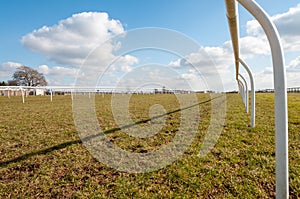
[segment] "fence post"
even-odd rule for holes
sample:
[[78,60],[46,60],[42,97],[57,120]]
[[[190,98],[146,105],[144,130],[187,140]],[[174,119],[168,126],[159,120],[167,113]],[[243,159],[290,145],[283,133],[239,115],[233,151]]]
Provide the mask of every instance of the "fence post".
[[276,198],[288,198],[289,196],[288,164],[288,127],[287,104],[286,74],[284,66],[285,64],[282,47],[279,37],[278,31],[268,15],[255,1],[251,0],[237,0],[240,4],[248,10],[257,20],[261,25],[263,29],[266,34],[270,44],[271,49],[273,66],[274,76],[275,107],[275,129],[276,133],[275,137],[276,143]]

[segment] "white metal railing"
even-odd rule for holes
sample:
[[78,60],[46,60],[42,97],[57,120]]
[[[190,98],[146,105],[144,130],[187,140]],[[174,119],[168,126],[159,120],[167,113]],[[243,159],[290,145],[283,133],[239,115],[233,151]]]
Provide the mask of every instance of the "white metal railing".
[[249,98],[249,94],[248,85],[246,80],[240,73],[239,76],[243,85],[244,85],[244,89],[242,98],[245,100],[243,100],[246,110],[247,114],[249,111],[249,101],[248,103]]
[[255,95],[255,83],[253,75],[251,70],[247,65],[242,59],[239,59],[239,60],[241,64],[247,72],[249,76],[250,80],[251,92],[251,127],[255,127],[255,98],[256,98]]
[[[227,10],[227,14],[233,46],[236,68],[236,78],[238,78],[240,58],[239,51],[239,43],[238,20],[237,2],[238,2],[255,17],[262,27],[267,37],[270,44],[272,57],[274,76],[275,107],[275,124],[276,156],[276,198],[288,198],[289,196],[288,164],[288,127],[287,104],[286,72],[284,66],[285,64],[282,47],[277,29],[266,12],[253,0],[225,0]],[[253,94],[254,90],[252,90]]]
[[67,93],[71,94],[73,100],[73,95],[80,94],[92,96],[90,95],[95,94],[109,94],[114,94],[112,95],[119,94],[156,94],[160,93],[169,94],[186,94],[195,93],[197,92],[187,90],[173,89],[161,89],[146,87],[138,88],[140,87],[124,87],[104,86],[98,87],[84,86],[39,86],[35,87],[29,86],[0,86],[0,91],[7,91],[7,95],[10,99],[11,93],[11,92],[20,91],[19,95],[21,95],[23,103],[25,103],[25,99],[24,96],[28,97],[28,93],[29,91],[33,91],[36,93],[37,90],[40,90],[47,91],[50,96],[50,100],[52,103],[54,93],[59,92]]

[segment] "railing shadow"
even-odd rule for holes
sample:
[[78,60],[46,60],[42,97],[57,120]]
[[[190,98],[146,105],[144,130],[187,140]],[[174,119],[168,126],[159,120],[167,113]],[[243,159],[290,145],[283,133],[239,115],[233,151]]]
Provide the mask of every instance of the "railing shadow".
[[75,144],[79,144],[83,142],[87,141],[100,136],[104,134],[109,134],[114,133],[123,129],[131,128],[131,127],[144,123],[146,123],[154,119],[157,119],[175,113],[192,108],[196,106],[210,102],[218,98],[223,97],[221,96],[217,96],[219,97],[212,98],[208,100],[201,102],[195,104],[181,109],[177,109],[173,111],[152,117],[152,118],[141,120],[131,124],[125,125],[121,127],[117,128],[113,128],[100,133],[95,135],[88,136],[84,138],[66,142],[57,145],[41,150],[34,152],[28,153],[13,159],[1,162],[0,163],[0,167],[4,167],[10,164],[18,162],[23,161],[30,158],[31,157],[39,155],[44,155],[51,152],[62,149]]

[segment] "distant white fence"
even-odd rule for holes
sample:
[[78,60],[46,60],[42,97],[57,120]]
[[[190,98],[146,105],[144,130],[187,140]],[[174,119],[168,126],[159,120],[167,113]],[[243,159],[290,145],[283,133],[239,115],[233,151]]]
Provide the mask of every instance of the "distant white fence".
[[[12,96],[22,96],[23,103],[25,102],[25,98],[30,94],[35,95],[50,95],[50,99],[52,102],[54,94],[60,95],[75,94],[73,95],[81,94],[85,95],[98,94],[184,94],[197,93],[193,91],[183,90],[174,89],[176,90],[161,88],[163,89],[151,88],[141,88],[119,87],[106,86],[104,87],[89,87],[59,86],[47,86],[41,87],[19,86],[0,86],[0,94],[9,98]],[[199,93],[210,93],[213,91],[199,91]]]

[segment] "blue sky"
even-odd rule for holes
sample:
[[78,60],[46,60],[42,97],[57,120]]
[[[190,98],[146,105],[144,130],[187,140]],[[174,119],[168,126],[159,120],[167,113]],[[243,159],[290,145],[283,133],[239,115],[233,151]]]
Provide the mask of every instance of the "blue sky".
[[[34,33],[34,30],[39,30],[43,27],[52,28],[61,21],[68,19],[74,24],[83,19],[88,20],[91,16],[81,15],[81,13],[107,13],[108,19],[103,24],[118,22],[118,30],[110,30],[111,26],[106,27],[108,33],[116,34],[138,28],[151,27],[165,28],[176,31],[185,35],[196,42],[205,49],[215,62],[220,71],[225,90],[237,89],[234,77],[234,65],[230,62],[231,54],[227,51],[230,38],[226,18],[224,1],[173,0],[72,0],[0,0],[0,24],[1,28],[0,47],[0,81],[9,79],[15,69],[19,65],[27,65],[44,73],[50,85],[65,85],[72,84],[78,69],[78,64],[72,61],[68,62],[77,52],[67,52],[70,48],[61,49],[61,44],[67,45],[73,42],[67,39],[63,41],[55,41],[54,35],[58,29],[54,28],[50,31],[39,34]],[[299,1],[293,0],[259,0],[258,2],[278,24],[280,33],[286,38],[283,42],[285,47],[288,82],[288,87],[300,86],[297,76],[300,74],[300,45],[292,43],[288,38],[295,39],[300,38],[300,32],[295,25],[300,21],[299,15],[300,11]],[[257,30],[255,23],[246,23],[254,19],[244,9],[240,7],[240,28],[241,36],[244,40],[244,46],[245,58],[254,71],[257,81],[257,89],[272,87],[271,63],[267,45],[262,35],[256,33],[249,33],[249,30]],[[178,58],[161,54],[150,60],[142,53],[132,53],[122,63],[123,70],[114,73],[117,82],[125,72],[133,71],[129,68],[145,64],[165,60],[162,64],[175,63]],[[197,78],[190,69],[181,70],[176,66],[179,76],[188,78],[192,85],[197,83]],[[49,36],[49,41],[54,43],[51,50],[43,48],[43,43],[39,47],[36,41],[45,41],[45,36]],[[71,33],[80,34],[80,28],[73,26],[69,31],[67,25],[60,34]],[[86,43],[78,43],[79,46],[86,46],[89,41],[85,39],[81,41]],[[251,55],[251,48],[262,50]],[[56,46],[63,54],[53,53]],[[188,54],[185,59],[193,59]],[[191,86],[195,89],[202,89],[195,86]],[[86,57],[87,53],[78,57]],[[93,17],[104,17],[98,15]],[[295,10],[289,12],[291,8]],[[288,17],[290,22],[286,22]],[[258,44],[253,47],[253,43]],[[258,38],[257,42],[254,37]]]

